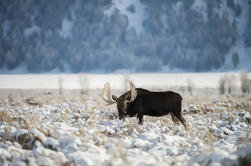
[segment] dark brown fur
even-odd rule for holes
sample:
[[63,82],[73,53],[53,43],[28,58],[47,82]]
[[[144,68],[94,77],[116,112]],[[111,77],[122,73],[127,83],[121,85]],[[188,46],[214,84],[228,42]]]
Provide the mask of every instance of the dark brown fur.
[[132,117],[136,115],[139,120],[139,124],[143,124],[143,116],[146,115],[160,117],[158,116],[163,116],[169,114],[171,114],[172,118],[175,123],[179,120],[185,127],[187,129],[186,121],[183,117],[182,112],[182,97],[178,93],[170,91],[160,92],[154,92],[146,90],[147,89],[136,88],[137,92],[137,96],[135,100],[131,102],[127,103],[124,101],[130,99],[131,91],[129,91],[125,93],[118,98],[116,96],[112,96],[113,99],[117,102],[117,106],[119,114],[119,118],[122,119],[126,116]]

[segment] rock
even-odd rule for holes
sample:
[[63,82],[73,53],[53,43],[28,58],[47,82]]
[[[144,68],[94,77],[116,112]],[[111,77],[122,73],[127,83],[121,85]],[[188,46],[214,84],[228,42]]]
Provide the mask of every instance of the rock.
[[22,161],[18,160],[17,162],[15,159],[13,163],[12,161],[12,165],[15,166],[26,166],[26,163]]
[[90,116],[89,115],[85,113],[81,113],[80,116],[82,119],[88,120]]
[[209,112],[214,112],[215,110],[215,108],[211,106],[206,106],[204,109],[204,110],[206,113]]
[[199,112],[199,109],[195,106],[191,104],[189,106],[189,112],[191,113],[195,113],[195,114]]
[[54,165],[53,161],[48,157],[38,156],[36,159],[36,161],[38,165],[41,165],[48,166],[46,165],[51,166],[49,165]]
[[218,128],[216,127],[217,126],[213,124],[209,126],[209,129],[213,132],[218,130]]
[[36,159],[32,156],[28,156],[26,159],[30,166],[37,166]]
[[136,147],[141,149],[144,150],[148,150],[152,148],[153,144],[146,140],[144,140],[136,138],[136,140],[135,138],[132,142],[132,147]]
[[224,111],[225,112],[221,113],[221,118],[224,119],[228,119],[229,115],[228,117],[228,112]]
[[92,164],[92,163],[86,156],[85,158],[85,153],[83,152],[75,152],[71,153],[67,156],[75,165],[80,166],[87,166]]
[[35,136],[35,139],[41,142],[43,142],[47,139],[45,135],[43,133],[36,129],[32,129],[30,133]]
[[53,161],[54,161],[55,165],[67,165],[68,164],[69,165],[70,164],[66,157],[65,157],[64,153],[60,152],[56,152],[51,156],[50,156]]
[[237,131],[237,129],[238,129],[236,125],[231,125],[231,128],[229,128],[233,131]]
[[[6,150],[0,147],[0,156],[3,158],[10,159],[11,158],[11,154]],[[0,162],[1,162],[1,161],[0,160]]]
[[222,127],[221,129],[225,135],[227,135],[231,134],[231,131],[225,127]]
[[245,122],[250,125],[251,125],[251,116],[247,116],[249,117],[245,117]]
[[189,108],[184,108],[183,112],[184,114],[188,113],[195,114],[199,112],[199,111],[198,107],[192,104],[191,104],[187,107]]
[[100,114],[100,110],[95,109],[94,108],[93,113],[97,115]]
[[224,127],[230,124],[228,123],[230,122],[224,121],[219,121],[217,127],[219,128]]
[[59,141],[53,138],[49,137],[46,139],[47,140],[43,142],[43,144],[46,148],[56,151],[58,150],[59,142]]
[[23,148],[28,149],[32,149],[35,141],[35,137],[30,133],[26,130],[20,129],[16,131],[16,139],[20,144]]
[[243,117],[247,114],[246,113],[244,110],[240,110],[242,111],[238,113],[238,116]]
[[103,139],[100,137],[95,135],[94,138],[95,143],[96,141],[95,145],[99,145],[103,144]]

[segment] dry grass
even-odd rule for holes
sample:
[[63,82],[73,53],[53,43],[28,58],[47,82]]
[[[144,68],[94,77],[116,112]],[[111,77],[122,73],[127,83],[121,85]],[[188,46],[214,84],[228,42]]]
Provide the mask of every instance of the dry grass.
[[[18,105],[26,103],[27,104],[36,105],[49,104],[65,102],[79,102],[83,103],[87,100],[89,99],[89,95],[85,94],[80,94],[80,90],[64,90],[64,92],[61,96],[58,92],[58,90],[18,90],[4,89],[0,89],[0,104],[4,105],[12,103],[12,104],[17,106]],[[99,92],[95,92],[93,93],[97,93]]]
[[[85,124],[92,128],[96,126],[95,120],[97,120],[97,116],[92,112],[95,110],[107,110],[111,109],[115,111],[110,115],[104,118],[109,121],[115,118],[117,113],[116,109],[116,105],[106,106],[105,104],[99,96],[100,91],[96,91],[91,95],[80,95],[78,91],[65,91],[63,95],[59,95],[57,91],[43,90],[45,91],[28,91],[25,94],[23,90],[15,94],[11,93],[4,93],[0,94],[1,105],[11,104],[12,107],[27,105],[31,107],[40,107],[44,104],[56,103],[69,102],[86,103],[87,100],[92,102],[92,107],[87,107],[83,110],[81,112],[87,113],[92,121]],[[190,96],[184,96],[183,108],[189,106],[190,103],[196,106],[198,110],[196,114],[200,116],[207,116],[207,112],[212,112],[219,113],[223,111],[218,108],[224,108],[225,110],[230,112],[236,109],[243,109],[251,113],[251,105],[250,103],[251,99],[250,95],[234,96],[222,96],[224,95],[216,96],[198,96],[194,95],[194,96],[188,95]],[[16,116],[17,117],[12,117],[8,112],[2,109],[0,112],[0,120],[9,124],[14,125],[18,128],[22,128],[27,129],[36,128],[40,129],[40,121],[33,116],[27,115],[26,121],[24,118]],[[171,116],[167,115],[162,117],[156,117],[144,116],[144,121],[152,122],[155,123],[160,122],[160,127],[165,128],[166,132],[170,132],[171,128],[166,128],[166,126],[171,126],[172,130],[175,125],[172,121]],[[136,123],[128,123],[128,130],[121,134],[99,133],[99,134],[112,137],[130,136],[135,132],[139,133],[143,132],[142,127],[138,126],[136,118],[134,116]],[[200,139],[202,139],[204,143],[209,144],[215,141],[215,137],[210,129],[206,129]],[[71,111],[66,109],[63,113],[60,114],[62,120],[69,120]],[[199,131],[204,129],[201,129],[196,126],[191,126],[192,130],[188,131],[195,134]],[[54,130],[52,129],[49,131],[41,131],[46,135],[50,135],[50,132]],[[77,135],[81,135],[85,133],[80,129],[78,133],[74,133]],[[75,119],[76,125],[80,125],[76,121],[81,117],[74,117]],[[219,105],[213,101],[218,100],[221,105]],[[179,122],[178,127],[183,126]],[[150,126],[145,126],[146,130]],[[232,105],[227,105],[230,103]],[[186,120],[186,114],[185,117]]]
[[6,111],[2,109],[0,111],[0,121],[3,122],[9,123],[13,121],[13,117]]

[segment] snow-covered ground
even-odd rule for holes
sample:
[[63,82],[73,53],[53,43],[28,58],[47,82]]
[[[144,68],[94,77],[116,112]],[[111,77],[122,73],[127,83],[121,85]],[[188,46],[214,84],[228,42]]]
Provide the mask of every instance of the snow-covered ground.
[[[80,94],[79,90],[63,90],[63,94],[59,95],[54,83],[51,89],[3,89],[3,83],[0,92],[0,165],[68,165],[167,165],[241,165],[250,164],[251,160],[251,95],[224,95],[196,93],[191,94],[178,91],[183,97],[183,114],[190,128],[187,132],[181,124],[175,125],[169,116],[159,117],[144,116],[144,125],[138,125],[136,118],[128,118],[124,121],[118,120],[116,106],[106,106],[99,95],[102,90],[89,90],[88,94]],[[134,75],[128,76],[116,75],[116,78],[109,75],[101,79],[103,83],[111,79],[112,85],[119,81],[130,78],[135,81],[136,86],[141,85],[149,86]],[[49,75],[44,75],[33,77],[29,75],[23,75],[30,78],[30,82],[25,82],[31,87],[37,85],[32,84],[40,79],[47,87],[52,79],[47,82],[41,78]],[[94,87],[99,84],[88,78],[88,87]],[[121,95],[121,90],[112,90],[112,94]],[[154,77],[145,77],[145,81],[156,81]],[[25,83],[17,76],[16,85]],[[4,78],[11,77],[7,75],[1,75],[1,84]],[[78,81],[79,77],[72,76],[72,80]],[[117,85],[117,89],[123,88],[122,83]],[[61,78],[70,78],[71,75],[64,76]],[[66,79],[63,79],[64,86],[66,87]],[[59,76],[54,76],[57,81]],[[177,76],[177,80],[182,79]]]
[[[182,124],[174,125],[169,116],[165,116],[160,118],[154,117],[145,117],[144,125],[138,127],[136,118],[127,118],[125,122],[118,120],[116,117],[117,112],[115,106],[106,106],[97,95],[83,96],[83,100],[67,100],[67,96],[61,97],[63,99],[56,102],[41,100],[39,95],[30,99],[23,94],[21,95],[11,95],[8,97],[2,97],[0,107],[0,165],[211,165],[231,165],[240,163],[247,159],[250,163],[251,149],[251,123],[249,97],[215,99],[206,101],[201,100],[196,102],[192,99],[185,99],[186,103],[183,108],[185,118],[190,126],[190,130],[186,132]],[[54,94],[45,94],[49,96]]]

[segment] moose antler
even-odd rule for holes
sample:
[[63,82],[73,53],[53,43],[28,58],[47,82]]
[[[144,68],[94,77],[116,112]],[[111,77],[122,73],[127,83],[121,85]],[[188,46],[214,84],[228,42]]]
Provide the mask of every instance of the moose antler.
[[107,101],[108,106],[109,105],[116,103],[115,101],[112,101],[110,93],[110,83],[107,82],[104,86],[103,92],[103,96],[102,94],[101,96],[106,103]]
[[137,91],[135,87],[135,86],[132,81],[129,82],[130,86],[131,96],[130,100],[127,100],[127,102],[131,102],[135,100],[137,96]]

